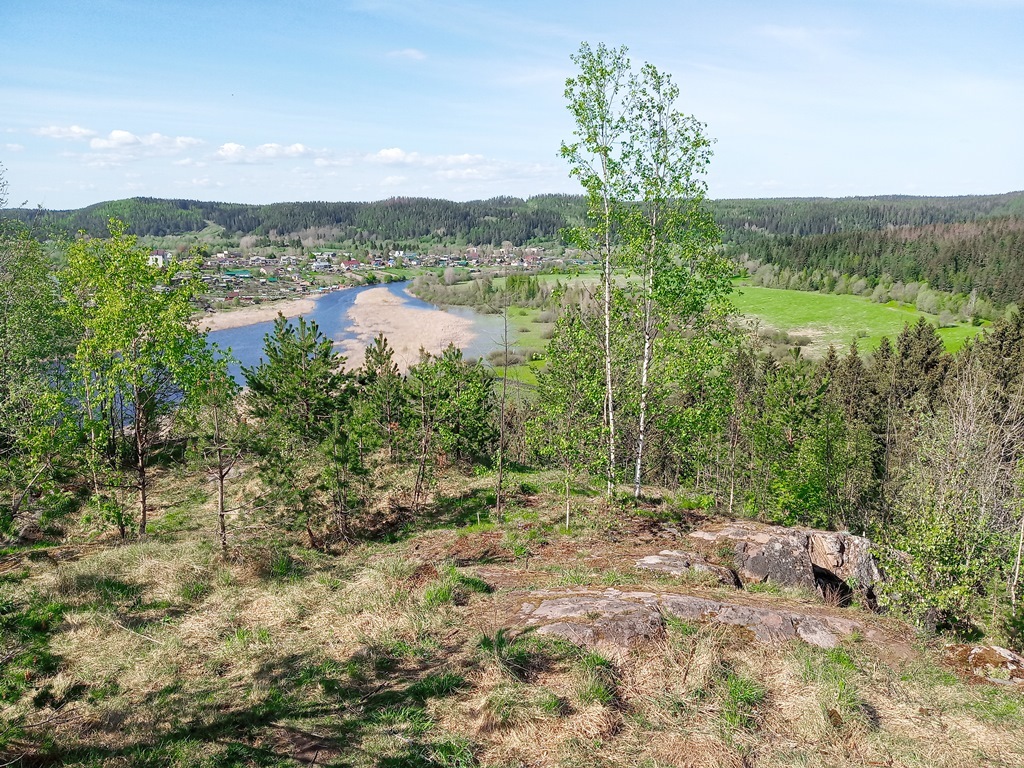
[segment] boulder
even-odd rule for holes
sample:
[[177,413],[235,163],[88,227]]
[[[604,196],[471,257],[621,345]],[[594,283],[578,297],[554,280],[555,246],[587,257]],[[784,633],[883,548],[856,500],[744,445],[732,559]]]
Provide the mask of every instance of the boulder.
[[743,520],[693,531],[688,535],[705,559],[731,562],[743,584],[773,582],[783,586],[815,589],[844,603],[854,590],[859,590],[871,606],[874,601],[874,587],[883,578],[871,552],[871,541],[848,533],[765,525]]
[[607,647],[621,652],[644,640],[662,635],[664,616],[668,615],[689,621],[710,622],[742,628],[755,641],[769,643],[799,640],[824,648],[836,647],[842,637],[865,631],[861,622],[822,614],[815,614],[768,608],[671,593],[625,592],[614,589],[600,591],[581,589],[537,592],[538,601],[524,604],[520,613],[527,625],[537,627],[537,633],[560,636],[576,644],[592,648]]
[[656,555],[646,556],[636,563],[636,568],[678,577],[688,573],[706,574],[714,578],[721,584],[737,588],[742,586],[736,572],[729,568],[707,562],[705,558],[699,554],[686,551],[665,550]]

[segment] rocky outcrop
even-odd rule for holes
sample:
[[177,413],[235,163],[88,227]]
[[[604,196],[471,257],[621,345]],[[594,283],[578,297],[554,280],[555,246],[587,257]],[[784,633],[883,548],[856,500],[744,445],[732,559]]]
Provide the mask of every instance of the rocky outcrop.
[[732,566],[743,584],[773,582],[784,586],[816,589],[827,597],[843,602],[855,591],[862,593],[869,604],[874,603],[874,588],[882,577],[871,551],[871,541],[848,533],[772,526],[743,521],[700,529],[689,534],[689,538],[704,560]]
[[711,577],[719,583],[726,586],[737,587],[742,586],[736,572],[729,568],[707,562],[705,558],[699,554],[685,551],[665,550],[658,554],[645,557],[636,563],[636,568],[677,577],[690,573],[703,574]]
[[1008,649],[997,646],[976,646],[960,645],[950,649],[949,656],[951,661],[973,676],[992,683],[1024,686],[1024,657]]
[[606,644],[622,648],[628,648],[643,640],[662,635],[664,627],[656,596],[652,593],[640,592],[624,593],[614,589],[608,589],[602,592],[583,590],[563,591],[547,591],[536,593],[542,598],[539,604],[526,603],[520,614],[528,617],[526,624],[539,627],[538,632],[562,637],[576,644],[591,647]]
[[536,593],[538,600],[524,604],[520,614],[528,626],[536,626],[538,633],[555,635],[586,647],[610,647],[622,651],[642,641],[662,635],[665,616],[672,616],[689,621],[710,622],[736,627],[748,633],[752,640],[773,644],[797,639],[824,648],[836,647],[842,637],[866,630],[860,622],[824,614],[804,613],[671,593],[630,592],[609,589],[602,591],[586,590],[545,591]]

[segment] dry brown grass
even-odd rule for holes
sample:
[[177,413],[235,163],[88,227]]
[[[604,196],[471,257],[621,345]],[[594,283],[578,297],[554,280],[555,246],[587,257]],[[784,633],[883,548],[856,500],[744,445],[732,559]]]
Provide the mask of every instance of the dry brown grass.
[[[762,647],[727,629],[670,622],[664,638],[616,659],[611,667],[560,646],[531,645],[529,669],[511,674],[478,648],[479,639],[519,626],[518,609],[536,587],[614,585],[721,595],[719,587],[636,574],[630,567],[636,557],[667,545],[652,517],[630,518],[602,512],[591,498],[579,501],[593,513],[565,533],[557,488],[515,497],[505,527],[421,531],[389,543],[365,543],[326,557],[282,541],[239,547],[226,562],[216,544],[208,499],[183,492],[178,482],[164,477],[157,498],[168,522],[146,541],[81,548],[77,559],[25,558],[28,577],[0,584],[0,598],[19,603],[51,601],[64,605],[62,622],[50,630],[49,649],[61,659],[55,672],[32,681],[19,701],[5,705],[0,716],[40,725],[25,738],[46,734],[67,765],[290,765],[307,753],[320,755],[317,764],[380,765],[458,765],[469,749],[480,766],[615,766],[645,768],[664,766],[1024,766],[1024,694],[1001,687],[964,684],[942,668],[939,650],[911,646],[905,628],[892,621],[857,615],[879,634],[830,653],[804,646]],[[457,602],[429,602],[425,596],[452,567],[490,583],[492,593],[466,591]],[[473,498],[490,480],[445,478],[437,494]],[[792,595],[732,595],[737,600],[793,606]],[[523,543],[530,556],[513,557],[509,541]],[[803,601],[800,609],[842,612]],[[595,674],[609,695],[594,697]],[[32,703],[45,688],[49,700]]]

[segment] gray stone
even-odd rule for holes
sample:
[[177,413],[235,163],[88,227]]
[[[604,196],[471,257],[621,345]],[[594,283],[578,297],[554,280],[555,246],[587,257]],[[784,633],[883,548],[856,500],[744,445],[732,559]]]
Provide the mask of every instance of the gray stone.
[[601,592],[592,590],[545,591],[536,593],[540,602],[524,604],[521,613],[528,626],[536,626],[539,633],[556,635],[586,647],[610,646],[623,651],[641,642],[662,635],[665,614],[691,621],[712,622],[741,628],[749,632],[752,639],[763,643],[778,643],[797,639],[824,648],[836,647],[842,637],[864,631],[863,625],[856,621],[837,617],[766,608],[671,593],[630,592],[608,589]]
[[688,573],[708,574],[722,584],[733,587],[740,587],[741,583],[735,571],[725,567],[708,563],[701,555],[692,552],[669,550],[665,550],[656,555],[646,556],[636,563],[637,568],[678,577]]
[[838,591],[843,597],[853,590],[861,590],[870,605],[874,600],[873,589],[883,579],[871,551],[871,543],[868,539],[847,533],[764,525],[744,520],[694,531],[689,535],[706,559],[730,559],[743,584],[770,581],[787,587]]
[[617,590],[608,590],[604,593],[590,592],[575,592],[570,594],[542,593],[556,595],[533,607],[523,606],[530,616],[529,624],[541,624],[540,633],[559,635],[572,642],[590,647],[605,643],[622,648],[627,648],[642,640],[660,635],[664,629],[662,619],[652,593],[630,593],[630,598],[622,598]]
[[951,648],[948,653],[951,659],[973,675],[989,682],[1000,684],[1024,686],[1024,657],[1008,649],[994,645],[984,646],[969,646],[962,645]]

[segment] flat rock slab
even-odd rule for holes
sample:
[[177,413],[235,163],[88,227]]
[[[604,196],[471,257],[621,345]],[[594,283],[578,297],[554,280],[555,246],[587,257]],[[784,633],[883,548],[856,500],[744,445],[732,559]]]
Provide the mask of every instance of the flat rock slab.
[[1024,687],[1024,657],[1008,649],[997,646],[975,646],[961,645],[952,647],[949,653],[950,659],[976,677],[992,683],[1017,685]]
[[594,647],[605,645],[624,650],[644,640],[660,636],[664,630],[664,616],[671,616],[690,621],[709,622],[738,627],[748,631],[752,639],[766,643],[779,643],[796,639],[824,648],[832,648],[838,645],[842,637],[865,630],[860,622],[849,619],[755,606],[672,593],[630,592],[608,589],[603,591],[586,590],[543,591],[535,593],[537,600],[523,605],[520,614],[529,626],[538,627],[538,633],[559,636],[579,645]]
[[742,585],[735,571],[726,567],[709,563],[699,554],[687,551],[663,550],[659,554],[647,556],[637,562],[636,567],[640,569],[677,577],[690,573],[706,574],[724,585],[738,588]]

